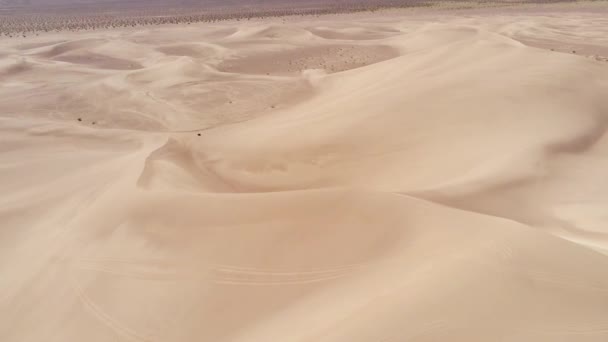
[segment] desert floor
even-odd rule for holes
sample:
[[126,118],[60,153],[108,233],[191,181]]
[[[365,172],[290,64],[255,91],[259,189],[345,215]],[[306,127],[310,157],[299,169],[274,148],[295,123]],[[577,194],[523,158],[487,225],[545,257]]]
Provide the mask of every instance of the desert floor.
[[7,342],[72,341],[268,342],[527,341],[608,341],[608,5],[573,6],[471,11],[398,11],[151,27],[76,33],[67,32],[0,40],[0,340]]

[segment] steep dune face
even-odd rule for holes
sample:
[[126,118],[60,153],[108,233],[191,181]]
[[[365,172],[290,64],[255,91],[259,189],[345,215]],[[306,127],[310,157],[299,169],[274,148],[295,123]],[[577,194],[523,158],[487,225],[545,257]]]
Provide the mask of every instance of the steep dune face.
[[[346,18],[281,24],[257,22],[235,30],[228,24],[96,33],[59,43],[54,34],[31,42],[1,42],[7,54],[0,65],[7,81],[0,84],[0,187],[0,274],[0,339],[4,341],[363,341],[606,341],[608,337],[608,246],[605,211],[608,191],[603,182],[608,144],[605,132],[608,115],[608,65],[593,58],[531,47],[513,37],[519,35],[549,34],[560,21],[529,19],[525,31],[506,26],[504,17],[482,17],[408,21],[398,16],[356,25]],[[253,73],[246,69],[222,70],[221,64],[256,51],[269,59],[264,67],[279,70],[287,51],[303,51],[318,59],[337,42],[362,48],[389,47],[393,56],[333,72],[312,64],[288,73]],[[139,62],[136,70],[58,58],[89,54]],[[604,42],[580,29],[577,33],[591,46]],[[585,27],[585,16],[558,14]],[[350,56],[331,55],[346,64]],[[243,58],[242,67],[256,68]],[[135,53],[127,57],[121,46]]]

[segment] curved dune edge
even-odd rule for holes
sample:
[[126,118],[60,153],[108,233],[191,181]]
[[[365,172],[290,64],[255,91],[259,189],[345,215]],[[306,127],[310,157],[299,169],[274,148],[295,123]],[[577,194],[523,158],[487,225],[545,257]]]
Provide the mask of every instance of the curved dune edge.
[[[608,70],[606,63],[580,55],[532,47],[520,42],[522,35],[556,39],[578,24],[576,33],[594,53],[606,47],[600,32],[608,22],[597,14],[559,12],[552,17],[524,16],[516,24],[501,16],[444,17],[440,20],[388,17],[354,23],[346,17],[295,21],[289,24],[255,22],[235,29],[228,23],[93,33],[79,39],[33,38],[31,42],[0,42],[8,55],[0,60],[0,102],[5,109],[0,114],[0,222],[0,341],[351,341],[607,341],[608,333],[608,241],[605,174],[607,168]],[[346,44],[367,52],[384,45],[399,54],[358,67],[333,72],[314,65],[290,72],[249,72],[264,61],[241,59],[244,69],[220,70],[221,62],[248,56],[285,56],[285,51],[317,51]]]

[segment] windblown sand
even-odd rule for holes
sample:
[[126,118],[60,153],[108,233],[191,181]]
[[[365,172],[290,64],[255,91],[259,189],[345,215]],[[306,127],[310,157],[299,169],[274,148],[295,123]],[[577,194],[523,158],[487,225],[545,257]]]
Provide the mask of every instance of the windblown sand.
[[0,41],[0,338],[4,342],[76,341],[256,342],[573,341],[608,342],[608,54],[608,11],[571,9],[499,13],[423,14],[384,13],[138,28],[124,30],[50,34]]

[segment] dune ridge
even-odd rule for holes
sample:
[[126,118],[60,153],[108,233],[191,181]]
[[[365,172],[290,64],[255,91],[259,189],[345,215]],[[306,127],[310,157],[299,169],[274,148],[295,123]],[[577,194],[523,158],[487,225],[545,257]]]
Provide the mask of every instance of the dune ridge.
[[[602,342],[608,340],[608,218],[605,214],[608,191],[603,181],[608,154],[608,64],[599,58],[608,45],[602,33],[608,22],[600,13],[546,9],[546,13],[489,14],[405,16],[401,13],[332,17],[207,24],[60,34],[0,41],[4,54],[0,59],[0,190],[0,340],[5,341],[361,341],[575,341]],[[584,40],[586,50],[568,51]]]

